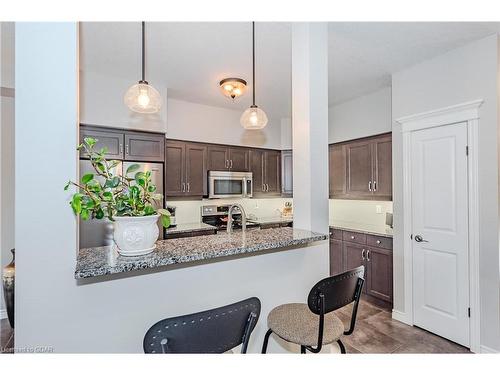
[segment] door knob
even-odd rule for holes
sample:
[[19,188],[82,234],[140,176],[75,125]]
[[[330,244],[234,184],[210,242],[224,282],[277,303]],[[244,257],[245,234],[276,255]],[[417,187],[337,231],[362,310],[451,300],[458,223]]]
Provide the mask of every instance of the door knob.
[[418,242],[429,242],[429,241],[422,239],[424,238],[420,235],[416,235],[415,237],[415,241]]

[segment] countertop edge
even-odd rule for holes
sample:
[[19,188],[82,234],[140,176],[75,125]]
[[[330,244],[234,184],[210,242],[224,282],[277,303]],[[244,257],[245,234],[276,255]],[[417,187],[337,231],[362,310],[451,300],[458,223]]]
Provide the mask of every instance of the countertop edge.
[[389,238],[393,238],[393,234],[388,233],[379,231],[373,231],[369,230],[350,227],[346,226],[329,224],[329,227],[332,228],[340,230],[355,232],[371,235],[380,236]]

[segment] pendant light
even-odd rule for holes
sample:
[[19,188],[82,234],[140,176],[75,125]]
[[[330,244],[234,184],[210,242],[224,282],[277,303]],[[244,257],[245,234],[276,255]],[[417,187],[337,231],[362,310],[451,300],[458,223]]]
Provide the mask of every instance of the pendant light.
[[124,102],[131,111],[142,113],[155,113],[159,111],[161,106],[161,97],[158,91],[145,80],[145,22],[142,22],[142,79],[136,84],[130,87],[125,94],[124,98]]
[[252,130],[256,129],[260,129],[264,128],[267,124],[268,120],[267,116],[263,110],[259,108],[255,103],[255,22],[252,22],[252,41],[253,77],[253,82],[252,86],[253,94],[253,100],[252,104],[249,108],[245,110],[240,119],[241,125],[246,129]]

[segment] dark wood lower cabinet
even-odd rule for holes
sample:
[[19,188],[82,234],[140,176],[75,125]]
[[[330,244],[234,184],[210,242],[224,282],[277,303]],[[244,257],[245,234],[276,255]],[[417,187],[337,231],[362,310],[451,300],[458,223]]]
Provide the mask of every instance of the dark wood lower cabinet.
[[375,303],[380,302],[381,305],[391,306],[393,299],[393,265],[392,238],[378,236],[350,231],[346,231],[330,228],[330,274],[333,275],[361,266],[365,266],[365,281],[363,289],[363,293]]

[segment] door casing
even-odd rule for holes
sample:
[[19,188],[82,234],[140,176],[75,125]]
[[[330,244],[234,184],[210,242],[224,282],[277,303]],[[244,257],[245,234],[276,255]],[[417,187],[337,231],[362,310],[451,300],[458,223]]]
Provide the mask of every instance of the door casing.
[[[404,247],[403,251],[404,263],[404,312],[393,310],[393,318],[413,326],[413,245],[411,237],[412,220],[411,203],[411,132],[419,130],[462,122],[467,122],[468,154],[467,164],[468,168],[468,195],[469,203],[468,224],[469,238],[468,244],[469,252],[469,270],[470,316],[469,324],[470,338],[470,351],[480,353],[480,305],[479,282],[479,226],[478,153],[479,143],[478,138],[479,108],[483,102],[483,99],[473,101],[434,110],[400,118],[395,121],[400,125],[403,139],[403,197]],[[397,282],[396,277],[392,279]]]

